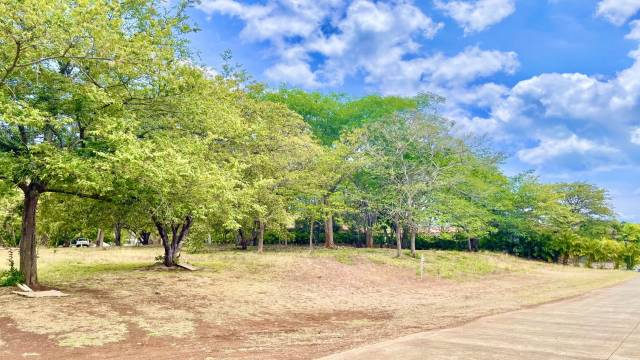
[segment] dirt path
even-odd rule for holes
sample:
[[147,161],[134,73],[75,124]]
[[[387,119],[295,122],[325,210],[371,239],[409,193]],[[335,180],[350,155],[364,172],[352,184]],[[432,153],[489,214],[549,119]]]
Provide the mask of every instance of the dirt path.
[[586,296],[533,308],[480,319],[457,328],[419,333],[398,339],[356,349],[324,358],[326,360],[351,359],[453,359],[520,359],[524,360],[575,359],[600,359],[623,360],[640,359],[640,279],[635,279],[626,283],[610,288],[596,291]]

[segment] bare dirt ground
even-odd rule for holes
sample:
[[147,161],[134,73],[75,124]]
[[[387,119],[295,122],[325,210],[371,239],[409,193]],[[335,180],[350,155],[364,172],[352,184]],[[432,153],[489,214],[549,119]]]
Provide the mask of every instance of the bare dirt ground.
[[40,251],[40,270],[42,283],[72,295],[65,298],[26,299],[10,293],[14,289],[0,288],[0,358],[5,359],[257,359],[309,359],[356,347],[417,332],[456,325],[479,317],[573,296],[632,278],[634,273],[620,271],[590,270],[526,261],[499,254],[478,253],[423,252],[427,260],[427,274],[421,280],[416,272],[418,262],[413,259],[394,260],[389,251],[348,249],[310,252],[302,249],[271,251],[261,255],[249,252],[223,251],[183,256],[184,260],[203,268],[195,272],[169,270],[150,265],[160,249],[44,249]]

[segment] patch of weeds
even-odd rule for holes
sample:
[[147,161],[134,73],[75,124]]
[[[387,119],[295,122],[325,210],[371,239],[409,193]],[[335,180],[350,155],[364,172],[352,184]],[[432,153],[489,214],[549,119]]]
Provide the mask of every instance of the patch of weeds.
[[259,255],[252,252],[244,251],[229,251],[227,252],[207,254],[199,257],[194,256],[187,259],[191,264],[199,267],[206,268],[211,271],[216,272],[240,272],[248,274],[259,274],[263,273],[272,267],[276,266],[279,257],[274,257],[273,254],[265,254]]
[[8,258],[9,270],[0,273],[0,286],[4,287],[9,286],[15,286],[20,283],[23,283],[25,279],[23,275],[19,270],[15,268],[15,263],[13,257],[13,250],[9,248]]
[[146,263],[88,263],[76,262],[74,263],[57,264],[49,267],[46,272],[43,273],[43,280],[47,282],[74,281],[89,278],[93,276],[105,273],[122,272],[127,272],[144,268],[150,264]]
[[349,253],[342,251],[337,250],[337,252],[333,254],[335,259],[340,263],[347,265],[351,265],[355,262],[354,261],[353,257]]
[[349,265],[353,265],[355,261],[354,256],[357,253],[352,249],[345,249],[341,248],[329,249],[322,249],[318,248],[312,252],[312,256],[328,257],[332,257],[338,262],[342,264]]
[[22,273],[18,270],[14,268],[10,268],[12,269],[0,273],[0,286],[2,287],[11,286],[15,286],[20,283],[24,283],[24,277]]
[[491,254],[482,253],[442,252],[437,252],[426,258],[425,265],[427,272],[438,277],[459,280],[464,280],[500,272],[508,272],[511,268],[508,264],[503,262]]
[[368,260],[375,264],[382,265],[389,265],[404,268],[414,268],[419,262],[419,256],[416,258],[410,256],[410,252],[403,252],[403,256],[399,258],[396,255],[395,250],[391,251],[373,252],[367,254]]

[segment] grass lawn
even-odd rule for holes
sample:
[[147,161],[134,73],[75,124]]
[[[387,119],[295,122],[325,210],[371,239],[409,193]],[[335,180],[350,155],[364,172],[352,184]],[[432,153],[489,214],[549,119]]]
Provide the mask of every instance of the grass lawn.
[[[61,249],[39,249],[39,273],[42,284],[70,293],[67,298],[24,299],[10,293],[12,289],[0,288],[0,358],[18,358],[27,353],[40,354],[41,358],[62,358],[70,356],[127,359],[202,358],[241,358],[294,359],[311,358],[357,346],[420,331],[455,325],[478,317],[577,295],[605,286],[610,286],[635,276],[632,272],[582,269],[529,261],[501,254],[425,251],[425,277],[419,278],[419,260],[405,256],[399,259],[393,257],[394,249],[332,249],[270,248],[262,255],[247,251],[213,249],[199,254],[182,254],[182,260],[202,268],[195,272],[168,270],[153,265],[155,256],[162,254],[161,248]],[[0,260],[7,257],[0,251]]]

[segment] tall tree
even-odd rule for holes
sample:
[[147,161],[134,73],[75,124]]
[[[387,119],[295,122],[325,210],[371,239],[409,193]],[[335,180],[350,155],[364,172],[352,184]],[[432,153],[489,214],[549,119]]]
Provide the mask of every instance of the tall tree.
[[495,229],[495,218],[509,207],[508,179],[501,173],[497,166],[502,156],[475,150],[467,154],[464,166],[458,168],[449,184],[436,195],[437,199],[433,207],[434,213],[429,215],[442,226],[451,227],[456,231],[458,236],[464,235],[467,240],[467,250],[472,251],[478,251],[480,237],[485,236]]
[[131,131],[140,113],[152,112],[161,74],[165,74],[168,66],[177,62],[185,52],[181,35],[191,30],[184,20],[184,5],[180,4],[173,12],[164,11],[165,6],[151,1],[72,1],[11,0],[0,3],[0,102],[0,179],[17,187],[23,192],[23,214],[20,247],[20,268],[28,285],[37,287],[36,241],[36,213],[40,195],[48,191],[101,199],[109,189],[109,157],[131,139]]
[[282,104],[263,100],[252,91],[239,92],[237,103],[242,109],[243,121],[246,125],[246,130],[231,151],[243,164],[242,176],[243,190],[239,197],[244,203],[238,204],[244,217],[240,221],[239,236],[246,248],[246,234],[255,235],[258,252],[264,252],[264,233],[267,226],[277,229],[286,226],[294,221],[298,196],[309,184],[317,154],[322,150],[312,138],[308,126],[299,115]]
[[187,63],[175,67],[165,80],[168,94],[156,106],[164,111],[155,111],[152,116],[141,119],[136,129],[137,139],[130,143],[130,147],[114,155],[118,177],[113,186],[118,189],[116,201],[122,204],[132,203],[138,209],[140,216],[149,216],[157,231],[165,250],[164,261],[165,266],[174,266],[178,260],[181,249],[195,221],[211,222],[214,217],[228,229],[238,227],[239,211],[234,205],[239,202],[238,197],[244,185],[241,179],[241,173],[246,164],[232,151],[250,130],[243,119],[243,108],[236,103],[239,99],[235,85],[221,78],[210,79],[202,68]]
[[426,209],[432,205],[436,192],[452,181],[456,168],[461,166],[468,151],[463,141],[450,135],[450,123],[434,113],[434,99],[428,96],[424,96],[415,110],[396,113],[365,125],[359,135],[361,143],[358,151],[367,157],[368,171],[374,173],[377,178],[383,180],[379,201],[384,207],[388,218],[393,221],[396,235],[397,256],[401,255],[403,228],[408,227],[412,254],[415,255],[415,238],[418,224]]
[[416,99],[397,97],[384,97],[376,95],[371,95],[357,99],[341,94],[322,94],[318,92],[309,93],[299,89],[289,89],[283,88],[276,92],[265,94],[268,99],[286,104],[289,108],[300,114],[309,125],[316,139],[325,146],[326,151],[320,153],[318,161],[320,169],[317,175],[322,177],[322,181],[317,183],[322,189],[319,201],[324,215],[325,241],[325,246],[329,248],[334,247],[333,231],[334,225],[334,218],[339,209],[344,208],[343,197],[336,193],[354,173],[353,164],[349,161],[353,157],[341,137],[347,133],[361,127],[366,124],[399,111],[416,107]]

